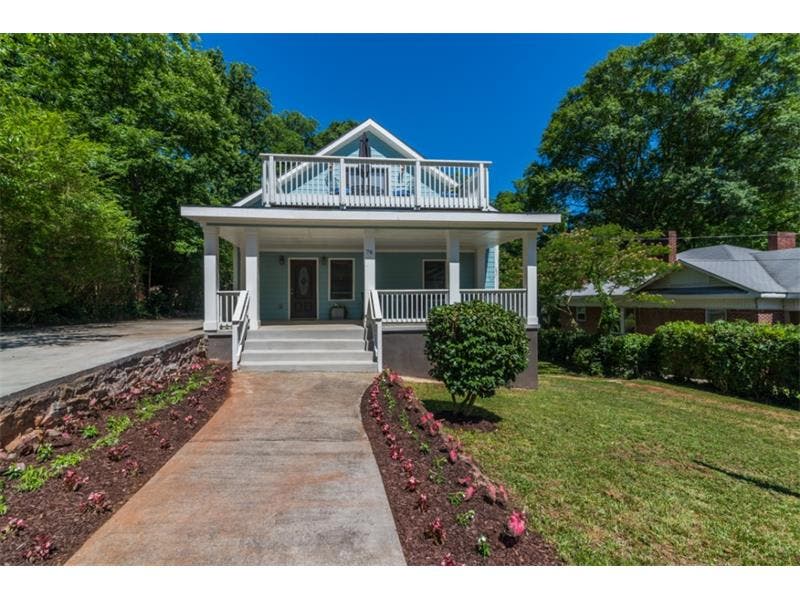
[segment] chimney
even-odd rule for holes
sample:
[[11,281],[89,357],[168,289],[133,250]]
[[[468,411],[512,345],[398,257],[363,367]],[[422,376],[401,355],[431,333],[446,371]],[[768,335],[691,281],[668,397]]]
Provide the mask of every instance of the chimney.
[[667,233],[667,244],[669,249],[669,253],[667,258],[668,264],[674,264],[677,259],[677,232],[674,230],[669,230]]
[[781,250],[796,248],[796,234],[793,232],[770,232],[768,235],[768,250],[772,251],[775,250]]

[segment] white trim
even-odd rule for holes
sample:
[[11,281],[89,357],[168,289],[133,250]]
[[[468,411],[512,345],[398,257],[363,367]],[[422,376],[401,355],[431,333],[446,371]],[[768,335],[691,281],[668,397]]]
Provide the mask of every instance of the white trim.
[[246,196],[232,205],[232,207],[242,207],[246,206],[255,199],[260,197],[262,194],[262,188],[259,189]]
[[377,228],[382,226],[415,228],[448,229],[462,228],[530,231],[537,230],[542,226],[561,223],[561,214],[531,213],[499,213],[476,211],[442,210],[438,211],[424,210],[413,211],[405,210],[369,210],[351,209],[345,210],[262,208],[242,208],[199,206],[181,206],[181,216],[199,223],[213,222],[217,225],[239,224],[248,226],[263,225],[296,225],[327,227],[343,226]]
[[[355,289],[356,285],[355,274],[355,258],[345,257],[332,257],[328,256],[327,259],[328,301],[331,302],[353,302],[355,299]],[[351,264],[351,294],[349,298],[341,299],[339,298],[335,299],[331,298],[331,261],[349,261]]]
[[316,264],[315,270],[316,282],[315,294],[316,302],[316,315],[315,320],[319,321],[319,294],[319,257],[295,257],[287,257],[288,278],[287,293],[287,316],[289,321],[295,320],[300,321],[304,321],[311,320],[311,317],[307,317],[292,319],[291,310],[291,290],[292,286],[291,273],[291,262],[294,260],[299,261],[303,260],[310,261],[314,261]]
[[447,257],[440,259],[421,259],[422,265],[421,289],[425,291],[434,291],[439,290],[439,288],[425,288],[425,262],[439,262],[443,263],[443,269],[445,276],[445,287],[440,289],[447,291]]
[[372,119],[369,118],[316,153],[315,156],[330,156],[331,153],[357,138],[364,132],[371,129],[381,136],[388,145],[397,151],[411,158],[424,159],[424,157],[391,133]]

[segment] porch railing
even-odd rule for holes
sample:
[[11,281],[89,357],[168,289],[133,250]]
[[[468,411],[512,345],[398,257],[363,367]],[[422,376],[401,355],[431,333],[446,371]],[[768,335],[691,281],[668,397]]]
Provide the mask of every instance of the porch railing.
[[217,293],[217,317],[218,329],[223,330],[227,330],[231,328],[236,304],[240,291],[220,290]]
[[[430,290],[377,290],[384,323],[420,323],[425,322],[431,309],[448,303],[448,290],[444,289]],[[524,318],[526,317],[526,289],[461,289],[461,301],[481,300],[486,302],[498,304]]]
[[525,289],[461,289],[461,299],[465,302],[475,300],[480,300],[490,303],[498,304],[507,310],[514,312],[524,318],[526,317],[527,301],[527,293]]
[[248,291],[244,290],[237,292],[235,307],[233,312],[231,328],[232,356],[232,369],[237,371],[249,328],[249,304],[250,300]]
[[377,364],[378,372],[382,371],[382,329],[383,317],[378,292],[374,289],[367,295],[364,322],[364,327],[365,343],[368,342],[367,335],[372,339],[374,356]]
[[262,203],[267,206],[329,207],[350,208],[463,209],[489,209],[488,168],[490,162],[437,160],[315,156],[280,154],[262,154]]

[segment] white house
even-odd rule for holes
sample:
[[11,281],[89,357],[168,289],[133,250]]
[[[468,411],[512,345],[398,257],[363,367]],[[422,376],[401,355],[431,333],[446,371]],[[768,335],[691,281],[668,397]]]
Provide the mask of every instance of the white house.
[[[489,203],[489,160],[428,160],[370,118],[313,156],[263,154],[262,187],[229,207],[183,206],[180,214],[204,227],[204,325],[213,353],[223,338],[235,368],[377,370],[386,365],[408,374],[426,375],[428,369],[422,350],[425,321],[429,310],[437,305],[475,299],[499,303],[524,318],[530,333],[532,366],[520,381],[535,385],[537,312],[536,235],[543,227],[560,222],[558,214],[507,214],[496,211]],[[498,289],[498,244],[522,238],[524,246],[524,289]],[[218,251],[220,237],[234,245],[234,290],[219,290]]]

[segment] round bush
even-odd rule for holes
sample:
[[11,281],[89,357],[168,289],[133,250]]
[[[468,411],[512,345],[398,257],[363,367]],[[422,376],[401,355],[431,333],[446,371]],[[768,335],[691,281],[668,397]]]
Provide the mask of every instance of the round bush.
[[524,322],[520,317],[498,305],[477,301],[464,303],[439,306],[430,311],[425,336],[425,353],[432,366],[430,372],[431,376],[443,382],[450,394],[457,412],[467,409],[479,398],[492,397],[499,386],[510,384],[528,365],[528,342]]

